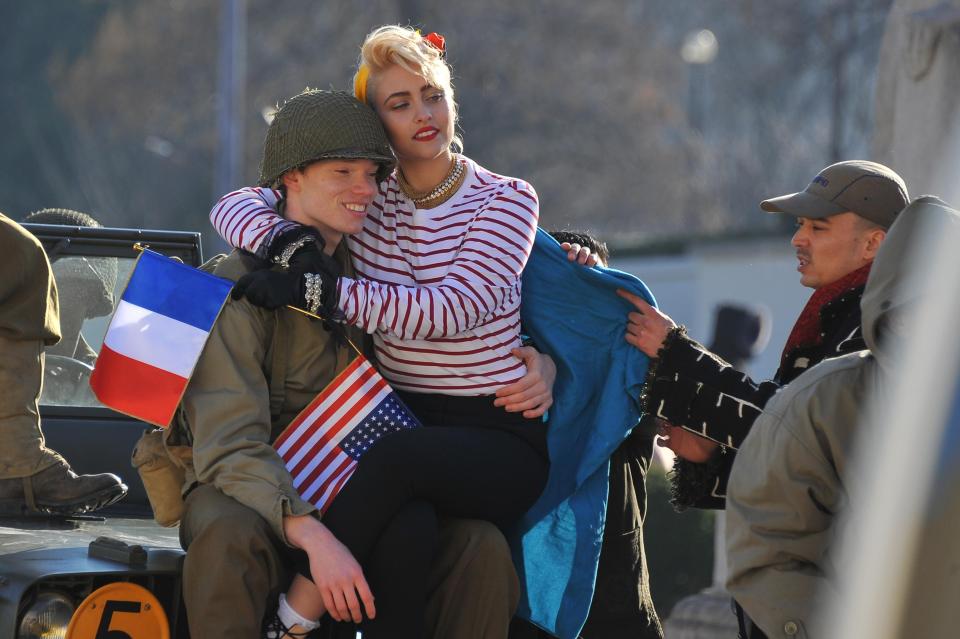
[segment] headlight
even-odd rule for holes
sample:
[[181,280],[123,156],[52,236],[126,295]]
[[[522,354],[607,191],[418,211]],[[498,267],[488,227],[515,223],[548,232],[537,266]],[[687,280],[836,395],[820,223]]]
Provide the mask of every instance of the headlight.
[[69,622],[75,610],[75,606],[72,600],[65,595],[57,592],[46,592],[38,594],[32,605],[24,612],[17,632],[16,639],[64,639]]

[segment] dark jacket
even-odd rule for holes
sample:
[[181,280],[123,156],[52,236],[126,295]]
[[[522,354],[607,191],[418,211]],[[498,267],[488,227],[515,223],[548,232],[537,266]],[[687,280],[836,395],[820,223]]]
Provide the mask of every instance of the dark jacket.
[[765,405],[777,390],[823,359],[865,349],[860,327],[860,300],[864,289],[861,284],[840,292],[819,308],[820,334],[817,342],[794,347],[784,354],[779,368],[772,380],[756,382],[689,337],[681,326],[671,333],[650,370],[644,401],[644,411],[719,443],[721,447],[707,463],[697,464],[677,458],[673,474],[674,505],[678,508],[694,507],[723,509],[725,502],[726,484],[736,451]]
[[608,637],[628,636],[634,639],[662,639],[663,631],[651,597],[650,578],[645,555],[643,525],[646,518],[647,503],[645,482],[652,455],[655,425],[652,419],[644,419],[614,452],[611,459],[607,513],[594,596],[589,615],[581,634],[584,639],[601,639]]

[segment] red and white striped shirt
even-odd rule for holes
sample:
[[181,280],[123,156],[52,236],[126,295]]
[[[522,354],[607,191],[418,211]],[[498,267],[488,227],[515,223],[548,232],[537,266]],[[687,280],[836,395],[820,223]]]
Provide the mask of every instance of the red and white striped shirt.
[[[397,388],[417,392],[457,395],[487,395],[525,375],[525,367],[509,351],[520,344],[520,278],[533,244],[538,218],[538,201],[534,189],[524,181],[491,173],[463,156],[467,171],[464,183],[452,199],[432,209],[417,209],[401,191],[393,174],[383,182],[361,232],[347,240],[357,277],[339,279],[339,306],[349,322],[372,334],[382,374]],[[230,243],[255,253],[271,229],[292,224],[274,213],[280,194],[268,189],[242,189],[224,196],[211,211],[211,219],[218,232]]]

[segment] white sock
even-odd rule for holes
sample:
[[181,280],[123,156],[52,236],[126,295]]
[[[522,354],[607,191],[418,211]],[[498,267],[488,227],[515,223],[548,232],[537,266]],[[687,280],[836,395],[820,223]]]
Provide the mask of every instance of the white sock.
[[291,628],[295,625],[300,625],[305,631],[311,631],[320,625],[319,620],[308,620],[291,607],[286,598],[285,594],[281,594],[279,598],[278,616],[280,620],[287,628]]

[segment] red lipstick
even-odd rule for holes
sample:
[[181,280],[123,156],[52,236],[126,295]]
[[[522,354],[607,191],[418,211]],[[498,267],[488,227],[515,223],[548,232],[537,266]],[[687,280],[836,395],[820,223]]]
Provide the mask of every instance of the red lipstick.
[[413,138],[416,141],[426,142],[427,141],[431,141],[435,139],[439,133],[439,131],[436,127],[428,126],[420,129],[416,132]]

